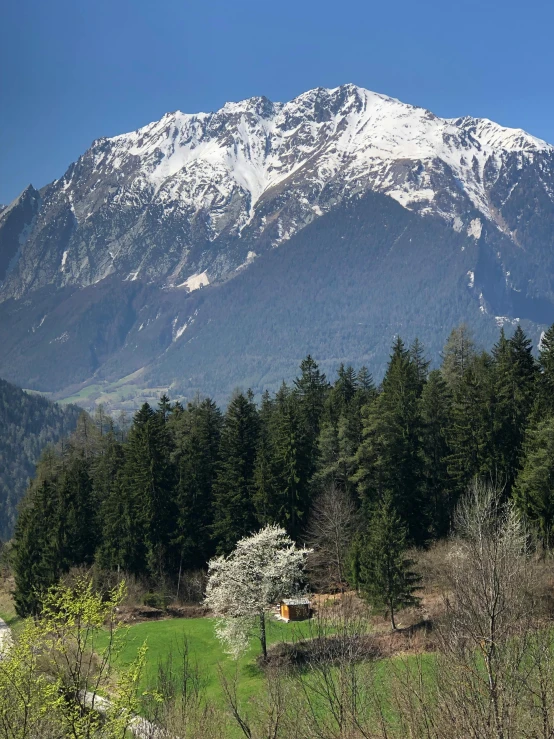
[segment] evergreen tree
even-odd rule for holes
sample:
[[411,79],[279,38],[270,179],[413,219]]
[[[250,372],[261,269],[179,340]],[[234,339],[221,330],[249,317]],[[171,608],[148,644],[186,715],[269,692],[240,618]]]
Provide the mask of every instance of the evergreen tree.
[[383,382],[383,389],[375,402],[363,409],[363,438],[356,455],[357,470],[352,480],[356,483],[366,510],[370,510],[375,502],[389,494],[408,527],[411,541],[420,542],[425,538],[425,523],[422,516],[421,503],[422,480],[421,439],[421,421],[418,397],[419,381],[417,371],[402,341],[399,337],[395,342],[388,367]]
[[283,385],[276,397],[273,426],[274,466],[278,491],[277,505],[278,509],[276,522],[283,526],[292,538],[297,539],[306,521],[311,499],[310,480],[314,455],[312,448],[312,441],[304,412],[298,401],[297,394]]
[[301,375],[294,382],[295,393],[298,400],[298,408],[303,426],[303,432],[310,465],[309,473],[312,474],[317,465],[318,441],[320,427],[325,401],[329,386],[324,373],[321,373],[317,364],[309,354],[300,364]]
[[250,394],[247,396],[240,392],[232,398],[225,415],[220,448],[220,460],[214,487],[214,517],[213,532],[217,545],[217,552],[224,554],[231,552],[239,539],[252,533],[255,527],[255,510],[254,505],[255,483],[254,474],[258,436],[258,420],[257,411]]
[[554,415],[554,323],[543,335],[540,342],[539,361],[540,374],[537,400],[539,413],[542,417]]
[[163,575],[168,562],[168,548],[174,515],[172,500],[174,481],[174,473],[170,460],[170,439],[167,427],[160,414],[153,411],[146,402],[135,416],[126,447],[126,459],[120,483],[125,488],[127,517],[130,528],[127,537],[137,536],[137,544],[131,565],[131,571],[138,572],[147,570],[154,575]]
[[532,354],[532,344],[518,324],[513,337],[507,340],[502,329],[500,338],[493,351],[495,383],[494,392],[495,397],[494,418],[494,455],[499,481],[504,485],[507,495],[511,490],[521,461],[523,441],[528,420],[534,400],[537,376],[536,364]]
[[429,375],[420,400],[421,418],[422,423],[421,432],[423,467],[423,497],[430,534],[434,539],[447,535],[454,503],[447,462],[450,452],[448,441],[452,398],[448,387],[439,370],[434,370]]
[[212,535],[213,515],[213,489],[219,457],[219,450],[222,421],[221,414],[215,403],[209,398],[189,404],[186,411],[178,411],[172,422],[176,448],[174,456],[177,469],[176,502],[176,524],[172,538],[178,553],[178,567],[189,569],[203,567],[213,553]]
[[425,358],[425,350],[423,345],[417,337],[409,348],[409,354],[417,375],[420,395],[426,382],[429,372],[430,361]]
[[448,458],[448,470],[456,496],[466,490],[471,479],[477,476],[499,481],[494,453],[494,378],[490,355],[483,354],[474,358],[466,368],[463,375],[454,388],[448,441],[451,452]]
[[272,524],[279,520],[281,513],[280,509],[282,504],[277,476],[275,471],[276,463],[276,457],[274,440],[275,412],[275,403],[270,397],[269,392],[265,391],[263,395],[259,415],[259,430],[254,477],[255,483],[254,503],[256,511],[256,517],[260,526]]
[[396,629],[395,615],[400,609],[417,604],[418,600],[414,595],[419,578],[410,569],[414,562],[406,558],[407,538],[407,530],[396,510],[391,496],[387,495],[375,506],[360,556],[360,581],[362,593],[371,605],[378,609],[384,609],[390,618],[392,628]]
[[476,356],[475,346],[470,329],[464,323],[462,325],[452,330],[443,350],[441,371],[447,384],[454,390],[463,377],[466,371]]
[[90,473],[90,460],[86,460],[81,453],[77,453],[70,459],[58,484],[58,494],[57,509],[51,525],[53,531],[58,532],[60,567],[63,571],[68,571],[72,565],[88,565],[92,564],[98,542],[99,532],[97,526],[96,508],[93,497],[93,485]]
[[33,484],[28,492],[17,521],[14,536],[13,563],[15,582],[14,600],[17,613],[20,617],[36,616],[40,613],[42,596],[48,588],[56,583],[61,572],[59,544],[56,530],[53,525],[58,515],[58,497],[55,483],[51,480],[45,479],[40,482]]
[[523,467],[519,473],[514,489],[515,502],[524,515],[536,526],[544,546],[550,548],[554,543],[554,417],[548,417],[529,430],[525,446],[526,453]]

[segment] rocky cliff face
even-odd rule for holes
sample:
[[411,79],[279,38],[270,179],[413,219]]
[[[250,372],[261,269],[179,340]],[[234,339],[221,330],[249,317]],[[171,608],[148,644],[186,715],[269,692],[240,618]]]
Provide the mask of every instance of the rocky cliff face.
[[[423,109],[348,84],[332,90],[314,89],[283,105],[260,97],[228,104],[215,113],[173,113],[132,133],[98,141],[59,179],[38,192],[31,187],[0,213],[0,291],[5,327],[17,319],[19,328],[9,334],[43,349],[48,334],[48,354],[75,340],[75,304],[87,305],[87,326],[96,325],[94,345],[78,358],[92,356],[75,381],[83,382],[111,362],[111,374],[132,368],[152,366],[199,328],[233,277],[250,297],[249,310],[257,311],[251,273],[270,280],[268,289],[284,276],[274,272],[285,268],[287,285],[305,271],[309,252],[324,248],[333,252],[333,271],[349,272],[356,264],[353,281],[374,263],[373,279],[381,280],[377,264],[407,238],[412,250],[395,266],[398,285],[405,284],[402,271],[424,264],[431,282],[449,276],[453,302],[460,289],[479,320],[486,317],[492,325],[524,317],[537,327],[554,319],[554,147],[522,131],[502,127],[490,121],[468,117],[444,120]],[[378,259],[362,245],[353,253],[349,241],[352,214],[388,248]],[[91,314],[94,295],[105,295],[118,290],[107,316]],[[418,311],[418,298],[405,293],[397,296],[407,313]],[[6,358],[4,373],[23,365],[25,354],[17,340],[18,361]],[[72,329],[61,319],[68,294],[72,294]],[[297,256],[269,257],[289,245],[302,244]],[[392,228],[403,210],[410,214],[404,235]],[[336,234],[332,244],[317,227],[319,220]],[[208,285],[200,301],[187,296]],[[109,322],[109,341],[102,335],[102,320]],[[378,219],[374,212],[386,208],[390,216]],[[134,362],[114,360],[134,353]],[[376,300],[362,293],[356,300]]]
[[[216,113],[189,115],[177,112],[132,133],[98,141],[59,179],[38,193],[30,186],[0,219],[1,297],[18,297],[45,285],[90,285],[114,273],[124,280],[144,279],[191,289],[230,276],[269,249],[276,247],[324,213],[330,212],[344,201],[369,190],[384,193],[418,214],[438,216],[477,239],[485,219],[519,245],[526,241],[518,222],[530,216],[513,204],[521,187],[528,181],[549,206],[554,196],[554,148],[522,131],[505,129],[489,121],[470,118],[443,120],[426,111],[348,84],[335,90],[314,89],[283,105],[259,97],[226,105]],[[467,218],[476,209],[480,217]]]

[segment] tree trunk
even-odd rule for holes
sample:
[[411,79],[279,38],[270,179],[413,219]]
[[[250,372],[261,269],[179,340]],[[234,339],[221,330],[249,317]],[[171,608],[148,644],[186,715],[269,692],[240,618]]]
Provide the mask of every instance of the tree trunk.
[[262,612],[260,615],[260,638],[262,650],[262,655],[263,653],[264,660],[267,659],[267,650],[266,635],[265,614]]
[[392,629],[395,630],[397,629],[395,622],[394,613],[394,608],[392,604],[390,604],[390,616]]

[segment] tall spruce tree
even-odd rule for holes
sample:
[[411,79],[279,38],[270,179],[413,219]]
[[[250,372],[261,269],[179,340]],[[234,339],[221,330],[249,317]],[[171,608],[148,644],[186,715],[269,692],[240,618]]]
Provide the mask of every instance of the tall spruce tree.
[[493,349],[494,393],[494,453],[499,481],[504,485],[507,496],[510,493],[521,462],[523,442],[529,416],[534,403],[537,375],[537,368],[532,352],[531,342],[518,324],[513,337],[507,340],[502,329],[500,339]]
[[23,503],[16,525],[14,537],[13,564],[15,583],[14,599],[16,611],[20,617],[36,616],[40,613],[42,597],[46,590],[57,582],[61,571],[61,562],[59,540],[55,526],[59,511],[59,501],[55,481],[46,478],[32,484]]
[[298,409],[303,427],[303,435],[308,453],[310,475],[315,471],[317,464],[319,430],[326,397],[329,387],[325,374],[320,371],[317,364],[309,354],[300,364],[301,375],[294,382],[294,387],[298,402]]
[[489,355],[484,353],[474,358],[466,368],[463,375],[454,387],[448,441],[450,449],[448,460],[448,470],[456,496],[465,491],[472,477],[484,477],[495,482],[500,482],[494,452],[494,377],[492,369],[492,361]]
[[463,324],[458,327],[453,329],[450,334],[443,350],[443,359],[441,369],[445,380],[453,391],[461,380],[469,367],[476,356],[476,350],[472,334],[467,325]]
[[298,403],[297,394],[283,385],[276,397],[273,422],[274,466],[278,491],[278,507],[277,522],[284,527],[293,539],[297,539],[306,522],[311,500],[310,480],[314,467],[315,454],[312,448],[313,442],[303,409]]
[[439,370],[434,370],[429,375],[420,399],[421,419],[421,447],[423,463],[422,480],[424,506],[430,534],[433,539],[447,535],[455,502],[450,478],[448,472],[448,459],[450,452],[449,444],[451,408],[452,398],[450,390]]
[[282,501],[276,470],[276,455],[274,434],[275,420],[275,402],[267,391],[263,393],[259,416],[259,429],[254,476],[255,482],[254,504],[256,512],[256,519],[261,527],[280,521]]
[[171,421],[175,438],[175,450],[174,457],[177,470],[177,481],[175,494],[176,504],[176,523],[172,536],[172,541],[177,551],[179,569],[202,568],[213,554],[212,528],[213,520],[213,490],[219,458],[219,450],[222,422],[221,414],[215,403],[211,399],[195,400],[185,411],[179,411]]
[[132,563],[132,572],[148,571],[152,575],[160,576],[164,573],[168,564],[169,554],[168,548],[174,517],[173,498],[174,472],[170,459],[171,448],[168,431],[162,416],[145,403],[137,413],[130,431],[126,448],[126,458],[120,482],[127,496],[128,522],[131,528],[127,536],[137,535],[136,561]]
[[419,578],[412,570],[413,562],[406,557],[407,539],[407,531],[404,523],[395,508],[391,495],[387,493],[383,500],[376,503],[373,510],[366,537],[363,542],[360,554],[359,578],[362,593],[369,603],[377,609],[383,609],[389,616],[392,628],[397,629],[395,615],[400,609],[417,604],[418,600],[415,594]]
[[381,393],[371,405],[365,407],[363,413],[363,438],[356,455],[357,469],[353,479],[356,483],[366,510],[370,510],[375,502],[389,495],[407,525],[410,539],[416,543],[425,539],[426,524],[422,516],[422,499],[421,421],[418,394],[420,383],[417,371],[402,341],[399,337],[395,342],[384,379]]
[[224,554],[231,552],[239,539],[252,533],[256,525],[254,500],[255,492],[255,464],[258,439],[258,419],[257,410],[251,395],[238,392],[232,399],[228,406],[221,435],[220,456],[214,487],[214,516],[213,533],[219,553]]

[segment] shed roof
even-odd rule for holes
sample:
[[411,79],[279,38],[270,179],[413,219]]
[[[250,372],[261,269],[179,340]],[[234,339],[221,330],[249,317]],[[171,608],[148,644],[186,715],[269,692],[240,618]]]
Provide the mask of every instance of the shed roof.
[[299,597],[296,598],[283,599],[282,603],[288,606],[305,605],[309,605],[310,603],[309,599],[304,597]]

